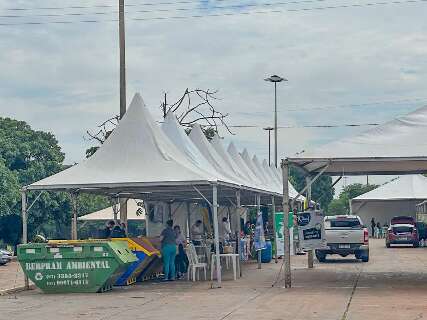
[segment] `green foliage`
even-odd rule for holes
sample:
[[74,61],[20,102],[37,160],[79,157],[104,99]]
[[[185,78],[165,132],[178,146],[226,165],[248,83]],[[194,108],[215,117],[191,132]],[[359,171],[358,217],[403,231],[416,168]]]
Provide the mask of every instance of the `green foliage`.
[[351,184],[345,187],[341,192],[338,198],[333,200],[329,205],[327,212],[330,215],[349,214],[350,212],[349,201],[354,198],[358,196],[368,192],[378,187],[378,185],[374,185],[370,184],[368,185],[357,183]]
[[[11,216],[4,219],[11,219],[0,234],[0,239],[9,244],[14,244],[15,239],[20,237],[21,222],[13,219],[21,216],[20,188],[54,174],[66,168],[63,164],[64,156],[58,143],[53,134],[41,131],[34,131],[26,122],[0,117],[0,216]],[[50,237],[64,237],[70,234],[71,209],[69,196],[65,193],[57,193],[43,192],[34,204],[29,212],[28,219],[28,230],[30,239],[38,232]],[[82,198],[81,207],[81,212],[87,213],[89,209],[97,210],[107,206],[107,202],[91,196]],[[28,204],[33,203],[39,192],[28,192]]]
[[10,214],[16,205],[20,195],[19,190],[19,185],[17,176],[5,166],[4,162],[0,157],[0,216]]
[[15,214],[10,214],[8,215],[0,216],[0,231],[1,239],[6,243],[10,245],[15,246],[20,243],[22,235],[22,231],[21,224],[22,226],[22,221],[21,217]]
[[[328,208],[329,205],[333,198],[334,192],[332,185],[332,178],[326,175],[322,175],[318,180],[313,183],[312,188],[312,199],[315,201],[320,203],[322,208]],[[306,183],[304,174],[294,166],[291,166],[290,169],[289,179],[296,189],[297,191],[301,191],[305,187]]]

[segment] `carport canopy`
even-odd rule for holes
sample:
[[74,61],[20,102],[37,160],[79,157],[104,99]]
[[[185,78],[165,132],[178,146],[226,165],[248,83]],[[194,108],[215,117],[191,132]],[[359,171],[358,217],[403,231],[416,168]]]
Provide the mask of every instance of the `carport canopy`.
[[427,142],[425,138],[427,134],[427,105],[402,117],[393,120],[357,135],[329,143],[307,151],[303,151],[292,157],[287,158],[289,162],[303,169],[306,173],[315,174],[321,172],[332,175],[339,176],[344,175],[348,176],[355,175],[391,175],[423,173],[427,171]]
[[[301,192],[309,191],[312,183],[323,174],[327,174],[335,176],[370,175],[384,175],[417,174],[427,172],[427,143],[425,139],[427,135],[427,105],[411,113],[378,126],[357,135],[332,142],[307,151],[303,150],[295,156],[282,160],[282,169],[283,179],[288,179],[289,165],[293,165],[304,171],[308,178],[307,186]],[[290,256],[285,253],[285,287],[291,287],[291,279]],[[284,184],[283,193],[283,212],[289,211],[289,189]],[[289,252],[290,247],[289,230],[287,226],[287,215],[285,215],[285,252]],[[308,200],[311,200],[309,195]]]

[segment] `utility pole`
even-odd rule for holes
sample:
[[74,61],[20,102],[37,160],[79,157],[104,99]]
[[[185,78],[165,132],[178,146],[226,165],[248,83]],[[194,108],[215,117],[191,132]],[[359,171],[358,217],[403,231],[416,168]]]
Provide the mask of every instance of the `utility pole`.
[[262,129],[268,131],[268,161],[270,167],[271,165],[271,131],[275,129],[272,127],[267,127]]
[[[125,7],[124,0],[119,0],[119,34],[120,68],[120,119],[122,119],[126,112],[126,72],[125,39],[125,18],[124,13]],[[121,222],[125,223],[127,230],[127,199],[120,199],[120,218]]]
[[119,0],[119,37],[120,59],[120,120],[126,112],[126,74],[125,51],[125,32],[124,9],[124,0]]

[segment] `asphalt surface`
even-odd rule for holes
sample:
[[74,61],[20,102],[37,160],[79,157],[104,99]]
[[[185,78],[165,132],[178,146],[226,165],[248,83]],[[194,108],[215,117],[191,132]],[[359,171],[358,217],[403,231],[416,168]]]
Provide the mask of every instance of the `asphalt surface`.
[[316,263],[314,269],[306,269],[306,256],[293,257],[293,288],[285,289],[281,281],[276,282],[282,261],[265,264],[261,270],[256,269],[256,264],[244,265],[244,277],[236,281],[232,281],[231,273],[226,274],[222,289],[210,289],[211,282],[196,282],[179,281],[172,283],[146,283],[125,288],[117,288],[110,292],[102,294],[44,294],[37,290],[0,297],[0,319],[26,320],[31,319],[59,320],[78,319],[104,320],[111,319],[179,319],[239,319],[276,320],[283,319],[308,320],[313,319],[330,320],[395,320],[415,320],[427,318],[427,248],[398,248],[386,249],[383,240],[371,240],[371,256],[368,264],[349,259],[338,258],[321,264]]

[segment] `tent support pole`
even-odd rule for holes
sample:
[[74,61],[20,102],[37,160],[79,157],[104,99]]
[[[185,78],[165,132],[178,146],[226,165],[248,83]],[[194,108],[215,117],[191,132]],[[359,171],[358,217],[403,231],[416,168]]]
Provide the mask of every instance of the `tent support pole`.
[[220,288],[221,286],[221,268],[220,255],[219,238],[218,211],[218,203],[217,198],[218,188],[216,184],[214,184],[213,187],[213,201],[212,205],[213,217],[214,237],[215,247],[215,252],[217,283],[217,287]]
[[341,176],[343,175],[339,176],[331,186],[332,188],[341,180],[343,176]]
[[[22,243],[25,244],[28,242],[28,238],[27,217],[27,191],[24,189],[22,189],[21,193],[21,197],[22,217]],[[29,290],[29,279],[25,274],[24,279],[24,284],[25,290]]]
[[[237,243],[237,254],[239,255],[238,259],[240,259],[241,246],[240,244],[241,224],[241,218],[240,214],[241,210],[241,194],[240,190],[237,190],[236,193],[236,203],[237,223],[237,237],[236,235]],[[242,277],[242,270],[243,269],[239,268],[239,276]]]
[[[261,214],[260,209],[260,194],[257,194],[256,197],[257,211],[257,215],[260,214]],[[259,269],[263,268],[262,267],[261,258],[261,250],[258,250],[257,252],[258,268]]]
[[[312,192],[312,184],[311,180],[312,180],[310,176],[307,176],[305,179],[308,187],[307,190],[307,194],[306,199],[307,197],[307,202],[308,208],[305,209],[311,210]],[[308,268],[311,269],[314,267],[314,250],[312,249],[311,248],[308,252],[307,258]]]
[[191,234],[190,230],[191,226],[191,216],[190,203],[188,202],[186,202],[187,214],[186,232],[186,234],[187,238],[191,241]]
[[278,244],[276,234],[276,214],[275,216],[276,209],[275,202],[275,198],[276,197],[272,196],[272,205],[271,209],[272,211],[273,231],[275,243],[276,250],[275,248],[275,263],[278,263],[278,256],[277,251],[278,253],[278,247],[277,249]]
[[30,205],[26,210],[28,212],[30,211],[33,206],[40,197],[41,195],[44,191],[41,191]]
[[128,208],[127,203],[128,199],[126,198],[120,198],[120,222],[125,224],[125,231],[127,235],[128,229],[128,225],[127,227],[128,221]]
[[[312,184],[317,181],[318,178],[328,169],[329,165],[329,164],[323,167],[323,168],[315,177],[310,180],[310,185],[306,185],[298,194],[292,201],[293,202],[294,202],[305,192],[306,192],[309,187],[311,187]],[[288,169],[289,167],[289,162],[288,164]],[[290,206],[293,207],[293,204]]]
[[[202,192],[198,190],[195,186],[193,186],[194,190],[207,202],[210,206],[213,206],[213,204],[204,196]],[[213,185],[216,186],[217,189],[217,185]]]
[[285,266],[284,271],[285,281],[285,288],[291,288],[292,283],[291,282],[291,272],[290,249],[290,241],[289,218],[289,187],[288,183],[289,169],[289,160],[282,160],[281,167],[282,167],[283,189],[283,204],[282,204],[284,215],[284,236],[285,254],[284,258]]
[[113,217],[115,224],[117,221],[117,217],[119,208],[118,208],[120,201],[118,196],[113,199],[114,203],[113,204]]
[[77,234],[77,193],[73,192],[69,195],[71,196],[72,208],[72,214],[71,239],[73,240],[77,240],[78,237]]

